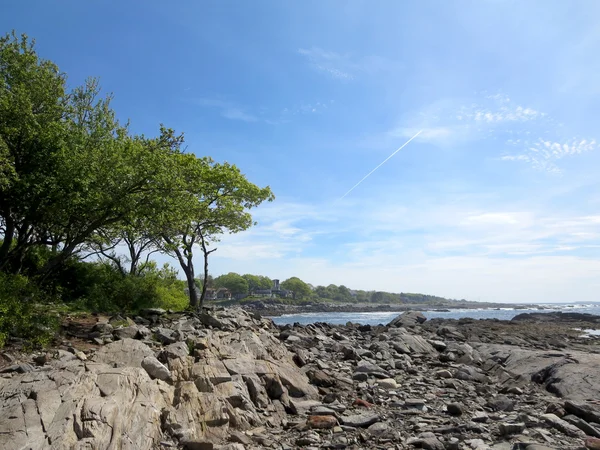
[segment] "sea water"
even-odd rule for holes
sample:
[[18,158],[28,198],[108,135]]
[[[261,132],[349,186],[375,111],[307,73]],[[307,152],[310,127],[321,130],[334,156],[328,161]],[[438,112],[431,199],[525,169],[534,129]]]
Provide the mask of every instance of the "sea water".
[[[600,304],[544,304],[531,308],[467,309],[454,309],[447,312],[441,311],[420,311],[429,319],[436,318],[457,319],[466,317],[476,319],[491,319],[510,320],[518,314],[529,312],[543,313],[554,312],[573,312],[600,315]],[[401,312],[380,311],[376,312],[336,312],[288,314],[272,318],[275,323],[281,325],[297,323],[306,324],[321,322],[333,324],[344,324],[348,322],[373,325],[386,324],[398,316]]]

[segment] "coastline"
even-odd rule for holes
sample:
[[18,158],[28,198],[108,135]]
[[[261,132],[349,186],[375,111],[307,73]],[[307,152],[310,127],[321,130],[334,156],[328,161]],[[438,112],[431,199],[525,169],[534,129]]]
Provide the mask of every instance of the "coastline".
[[529,304],[476,303],[472,302],[453,305],[409,304],[397,305],[399,304],[380,304],[376,305],[368,304],[343,304],[319,303],[300,305],[272,304],[267,304],[263,302],[253,302],[242,306],[243,309],[259,313],[264,317],[278,317],[283,315],[317,313],[358,313],[381,312],[395,312],[400,313],[408,311],[423,311],[446,312],[468,309],[476,310],[487,309],[497,309],[510,308],[516,310],[527,310],[535,309],[542,310],[547,309],[545,306]]

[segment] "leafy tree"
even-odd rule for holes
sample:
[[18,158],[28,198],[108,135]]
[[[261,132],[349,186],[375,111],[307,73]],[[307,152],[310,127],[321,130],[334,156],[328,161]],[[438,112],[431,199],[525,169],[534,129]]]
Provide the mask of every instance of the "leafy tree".
[[272,280],[265,276],[254,275],[250,274],[246,274],[242,276],[248,282],[249,292],[257,290],[264,290],[271,289],[273,285]]
[[164,242],[163,250],[177,258],[187,279],[191,307],[202,306],[205,294],[205,285],[199,298],[194,280],[195,274],[193,257],[195,248],[200,244],[204,257],[204,271],[206,276],[208,272],[208,256],[216,248],[208,249],[225,233],[235,233],[245,230],[254,224],[251,216],[248,210],[267,200],[271,201],[274,197],[269,187],[261,188],[249,182],[237,167],[228,163],[217,164],[209,158],[197,158],[193,155],[181,154],[179,158],[180,179],[182,195],[172,203],[180,215],[178,221],[175,216],[165,224],[161,237]]
[[245,278],[234,272],[230,272],[230,273],[222,275],[214,279],[215,286],[220,287],[226,288],[230,290],[232,294],[236,295],[241,294],[247,294],[249,287],[248,283]]
[[293,299],[301,299],[305,298],[310,297],[311,290],[307,284],[303,281],[297,277],[292,277],[280,283],[282,288],[293,292]]
[[101,98],[97,80],[89,79],[86,84],[71,91],[66,91],[66,78],[53,63],[40,59],[35,52],[34,45],[26,36],[19,38],[14,34],[0,38],[0,177],[0,224],[3,240],[0,250],[0,270],[19,273],[26,254],[37,246],[49,246],[53,253],[41,270],[44,279],[74,254],[80,251],[99,233],[114,234],[115,227],[129,225],[141,216],[152,217],[169,199],[167,187],[173,184],[173,172],[168,170],[173,148],[168,138],[150,139],[130,135],[126,126],[120,124],[110,106],[111,97]]

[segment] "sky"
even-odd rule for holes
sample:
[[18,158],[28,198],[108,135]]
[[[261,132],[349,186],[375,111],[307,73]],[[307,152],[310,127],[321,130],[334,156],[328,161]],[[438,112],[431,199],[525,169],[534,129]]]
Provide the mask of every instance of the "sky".
[[[271,187],[277,199],[252,211],[258,225],[243,233],[224,236],[210,259],[211,273],[256,273],[283,280],[294,275],[314,285],[342,284],[355,289],[415,292],[460,299],[501,302],[600,302],[600,51],[599,2],[550,0],[360,1],[199,1],[31,0],[27,2],[2,2],[0,32],[15,30],[35,38],[40,55],[56,62],[74,87],[90,76],[99,77],[104,91],[114,93],[113,107],[134,133],[156,135],[161,123],[185,133],[187,151],[238,165],[252,183]],[[348,190],[418,132],[418,136],[344,197]]]

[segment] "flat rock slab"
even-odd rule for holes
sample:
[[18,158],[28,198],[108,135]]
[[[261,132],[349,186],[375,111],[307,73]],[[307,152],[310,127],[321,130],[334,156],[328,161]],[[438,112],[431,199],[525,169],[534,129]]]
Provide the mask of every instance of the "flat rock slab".
[[342,416],[341,419],[344,425],[353,427],[358,428],[365,428],[379,421],[380,419],[379,415],[370,413],[364,413],[366,414],[361,414],[349,416]]

